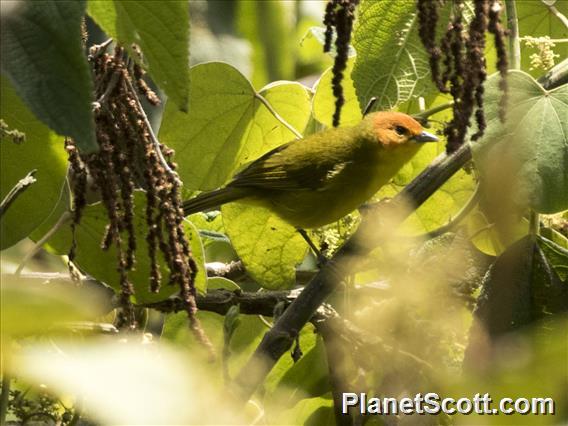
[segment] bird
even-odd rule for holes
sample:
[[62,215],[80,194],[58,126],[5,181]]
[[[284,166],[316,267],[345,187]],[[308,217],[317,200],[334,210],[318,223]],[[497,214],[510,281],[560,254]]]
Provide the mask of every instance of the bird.
[[396,174],[418,151],[424,142],[435,142],[439,139],[434,135],[425,131],[417,120],[404,113],[379,111],[367,114],[356,126],[332,128],[281,145],[248,164],[224,186],[218,189],[206,192],[183,202],[184,216],[213,209],[230,202],[238,201],[266,207],[286,222],[298,229],[309,229],[318,228],[339,220],[369,200],[379,189],[390,181]]

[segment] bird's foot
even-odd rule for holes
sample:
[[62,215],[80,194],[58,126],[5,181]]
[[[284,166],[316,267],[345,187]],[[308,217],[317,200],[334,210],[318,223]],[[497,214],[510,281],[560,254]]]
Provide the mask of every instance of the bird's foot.
[[321,251],[315,244],[311,239],[305,230],[301,228],[297,228],[298,233],[302,236],[312,250],[315,254],[317,258],[318,262],[318,267],[321,267],[320,268],[328,262],[328,258],[321,253]]

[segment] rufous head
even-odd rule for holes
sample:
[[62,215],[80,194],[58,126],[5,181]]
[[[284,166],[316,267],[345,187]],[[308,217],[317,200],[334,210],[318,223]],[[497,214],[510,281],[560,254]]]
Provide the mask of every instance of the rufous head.
[[378,112],[370,114],[369,118],[372,122],[378,139],[385,147],[392,147],[411,142],[418,142],[418,143],[439,141],[436,136],[423,130],[422,126],[417,120],[406,114],[398,112]]

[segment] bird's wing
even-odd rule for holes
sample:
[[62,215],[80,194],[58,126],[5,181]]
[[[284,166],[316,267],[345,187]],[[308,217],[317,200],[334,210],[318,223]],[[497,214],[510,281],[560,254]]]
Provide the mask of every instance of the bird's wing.
[[314,158],[308,147],[299,148],[300,141],[293,142],[279,146],[253,162],[235,176],[228,186],[237,187],[252,187],[266,189],[298,191],[303,190],[322,190],[333,181],[334,177],[338,175],[350,162],[330,155],[317,155],[317,164],[314,164]]

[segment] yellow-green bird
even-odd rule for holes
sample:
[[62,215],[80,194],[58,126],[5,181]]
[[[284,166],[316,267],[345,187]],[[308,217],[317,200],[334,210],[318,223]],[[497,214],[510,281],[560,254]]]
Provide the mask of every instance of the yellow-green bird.
[[396,112],[376,112],[367,115],[357,126],[330,129],[281,145],[251,163],[241,171],[225,186],[219,189],[203,193],[183,203],[185,215],[214,208],[226,203],[239,200],[265,206],[296,228],[316,228],[338,220],[358,207],[370,198],[398,172],[420,149],[421,143],[437,141],[437,137],[423,130],[419,122],[408,115]]

